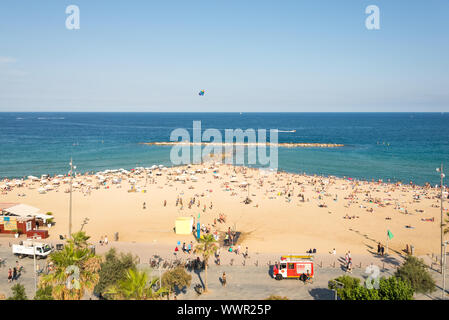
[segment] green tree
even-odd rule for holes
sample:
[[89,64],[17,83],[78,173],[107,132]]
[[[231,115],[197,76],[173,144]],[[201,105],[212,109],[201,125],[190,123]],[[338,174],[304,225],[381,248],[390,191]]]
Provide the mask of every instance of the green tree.
[[28,300],[28,299],[25,292],[25,287],[21,284],[18,283],[13,286],[12,286],[11,290],[12,290],[13,294],[12,296],[7,299],[9,300]]
[[99,280],[97,284],[94,289],[94,293],[103,297],[107,299],[108,295],[104,292],[110,287],[117,285],[118,281],[125,280],[127,273],[128,269],[135,269],[137,262],[137,258],[133,257],[131,253],[125,254],[121,253],[120,256],[113,247],[106,253],[104,261],[100,265],[101,268],[99,272]]
[[207,281],[207,273],[208,261],[211,256],[217,251],[218,247],[216,243],[217,242],[213,236],[209,234],[197,239],[198,243],[195,248],[195,253],[200,254],[202,255],[205,265],[205,280],[204,284],[205,284],[204,292],[208,292]]
[[116,284],[108,288],[105,292],[105,294],[109,295],[111,298],[121,300],[142,300],[155,299],[160,298],[163,294],[168,292],[167,288],[162,287],[157,290],[153,290],[158,280],[159,279],[155,278],[150,281],[148,279],[148,274],[144,271],[139,271],[135,269],[129,269],[124,280],[121,280]]
[[48,286],[43,286],[39,287],[34,298],[34,300],[54,300],[52,293],[52,289],[53,289],[51,286],[47,285]]
[[190,287],[192,276],[185,271],[184,267],[179,266],[174,269],[166,271],[162,276],[162,286],[169,290],[168,295],[169,297],[171,292],[175,291],[177,289],[181,290],[186,287]]
[[415,292],[422,293],[429,293],[435,291],[435,281],[427,270],[429,268],[424,264],[423,260],[409,255],[405,259],[404,263],[402,265],[395,274],[395,276],[400,278],[405,281],[408,281]]
[[87,241],[88,237],[83,232],[79,232],[73,235],[73,239],[69,240],[62,250],[51,253],[49,258],[53,264],[54,270],[47,275],[42,276],[40,282],[40,286],[52,286],[52,294],[55,299],[60,300],[78,300],[82,298],[85,290],[92,291],[99,279],[98,271],[100,270],[100,258],[91,252],[88,246]]

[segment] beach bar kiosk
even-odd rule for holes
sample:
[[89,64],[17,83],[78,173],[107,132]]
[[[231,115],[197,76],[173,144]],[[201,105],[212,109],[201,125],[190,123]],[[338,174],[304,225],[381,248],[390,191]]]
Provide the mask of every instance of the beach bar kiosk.
[[193,230],[193,217],[178,217],[175,222],[175,232],[176,234],[185,235],[191,234]]
[[[27,238],[34,237],[44,239],[48,237],[48,230],[38,230],[37,228],[36,219],[44,215],[38,213],[39,209],[26,205],[14,203],[0,203],[0,233],[5,234],[25,234]],[[43,216],[45,218],[51,216]]]

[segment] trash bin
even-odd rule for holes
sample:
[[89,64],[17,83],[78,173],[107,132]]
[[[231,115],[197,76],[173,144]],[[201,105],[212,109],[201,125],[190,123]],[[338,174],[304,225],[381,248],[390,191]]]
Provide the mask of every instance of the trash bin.
[[119,234],[117,231],[114,235],[114,240],[117,241],[119,240]]
[[410,245],[410,249],[412,257],[414,254],[414,246],[412,245]]

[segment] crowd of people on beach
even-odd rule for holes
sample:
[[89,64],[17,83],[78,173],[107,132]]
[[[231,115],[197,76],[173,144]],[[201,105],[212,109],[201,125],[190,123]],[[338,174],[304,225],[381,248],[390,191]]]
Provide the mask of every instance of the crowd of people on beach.
[[[316,206],[325,212],[332,213],[336,204],[343,206],[346,211],[342,215],[345,223],[351,224],[354,219],[364,219],[364,213],[374,215],[382,208],[390,208],[389,215],[384,218],[390,220],[396,219],[394,214],[413,215],[423,215],[418,221],[429,224],[436,222],[428,207],[419,207],[422,200],[432,200],[431,208],[439,208],[439,187],[428,184],[421,186],[410,183],[406,184],[385,182],[381,180],[363,181],[345,177],[341,178],[301,174],[293,174],[280,171],[264,174],[253,168],[214,164],[202,165],[200,169],[194,166],[186,166],[173,168],[135,169],[128,171],[113,172],[74,174],[73,180],[77,185],[73,191],[89,195],[100,189],[107,189],[124,184],[128,181],[133,190],[145,190],[146,183],[155,184],[160,188],[177,183],[188,183],[190,188],[178,188],[176,197],[161,200],[164,208],[170,209],[175,208],[184,212],[192,211],[194,220],[198,211],[205,215],[200,226],[202,234],[213,234],[217,240],[223,240],[232,252],[237,253],[241,251],[238,247],[233,246],[234,236],[225,230],[234,223],[236,218],[230,213],[226,212],[226,208],[210,199],[212,188],[193,192],[186,192],[194,188],[193,172],[202,175],[201,179],[217,180],[221,188],[231,197],[240,197],[240,201],[252,198],[253,202],[244,202],[258,209],[261,200],[280,200],[296,206]],[[4,179],[3,183],[8,185],[1,190],[8,192],[15,190],[35,189],[46,180],[45,185],[50,185],[59,180],[60,184],[54,184],[55,191],[63,185],[67,186],[69,175],[47,175],[43,180],[21,179],[22,183]],[[150,200],[145,198],[141,208],[148,211]],[[405,229],[417,228],[415,222],[403,224]],[[100,245],[108,245],[107,236],[101,236]],[[233,179],[250,181],[250,183],[232,183]],[[176,177],[186,175],[186,180],[178,181]],[[249,184],[256,194],[249,192]],[[193,228],[195,233],[197,225],[194,221]],[[120,183],[116,179],[120,175]],[[231,219],[226,216],[231,214]]]

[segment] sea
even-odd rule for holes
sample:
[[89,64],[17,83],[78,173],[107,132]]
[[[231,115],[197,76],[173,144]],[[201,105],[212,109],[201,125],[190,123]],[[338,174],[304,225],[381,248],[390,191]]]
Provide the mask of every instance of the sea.
[[337,148],[278,148],[278,166],[280,171],[352,178],[371,181],[381,179],[385,182],[397,182],[421,184],[428,182],[435,185],[440,183],[440,175],[436,170],[443,162],[449,173],[449,113],[66,113],[30,113],[2,112],[0,116],[0,178],[21,178],[30,175],[39,176],[45,174],[67,174],[70,169],[69,163],[72,157],[77,172],[81,173],[123,168],[148,167],[155,165],[173,166],[170,160],[171,146],[153,146],[142,144],[142,142],[168,142],[174,129],[182,128],[192,132],[193,121],[201,121],[201,129],[215,128],[224,133],[224,129],[278,129],[278,143],[337,143],[345,146]]

